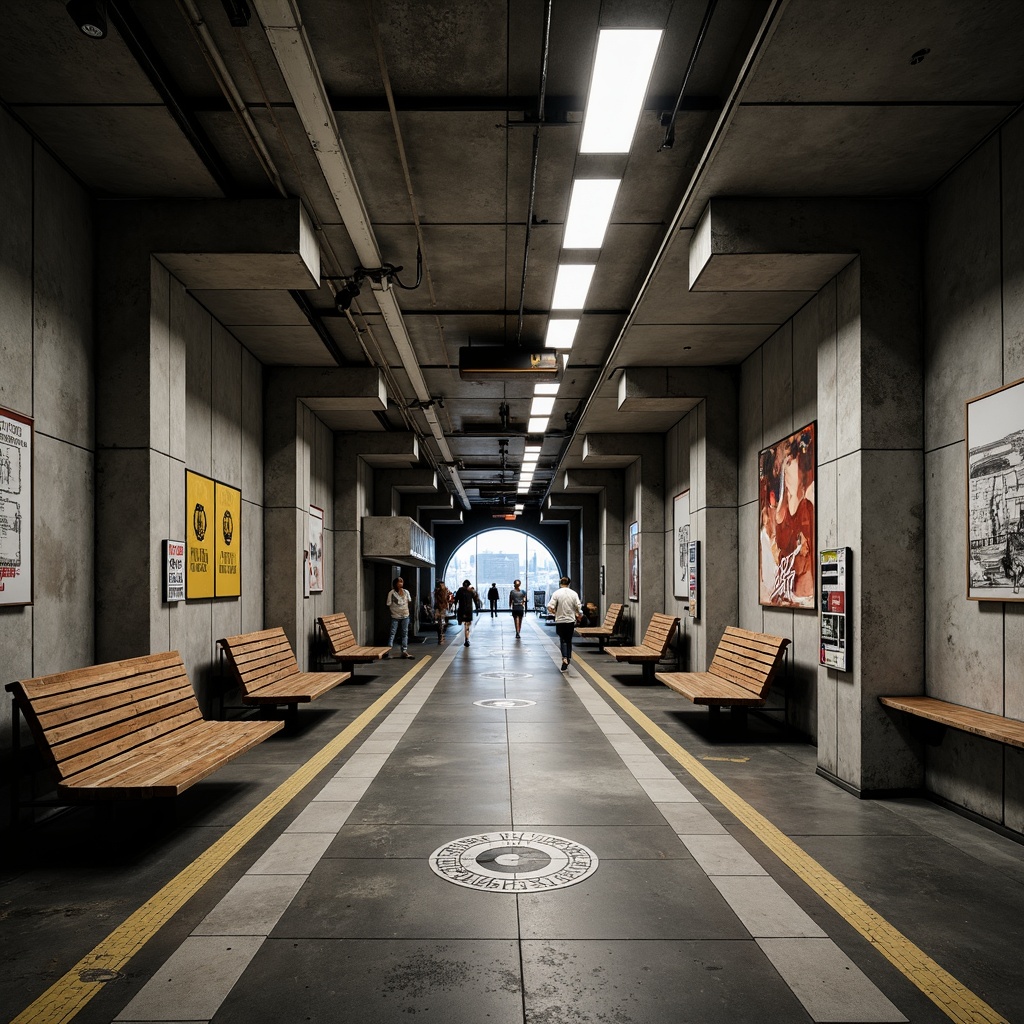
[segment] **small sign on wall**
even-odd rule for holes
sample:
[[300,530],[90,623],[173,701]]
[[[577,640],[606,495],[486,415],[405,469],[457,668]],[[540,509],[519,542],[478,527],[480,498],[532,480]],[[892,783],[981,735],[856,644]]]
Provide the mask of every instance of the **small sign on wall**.
[[164,579],[164,602],[169,603],[175,603],[185,600],[185,542],[181,540],[169,540],[162,541],[163,551]]
[[841,671],[850,671],[850,618],[849,614],[850,548],[843,547],[832,549],[822,549],[820,553],[821,602],[820,625],[820,645],[819,662],[823,666]]
[[699,555],[700,541],[689,541],[687,551],[687,574],[689,609],[689,617],[693,620],[699,619],[699,585],[700,581],[699,566]]

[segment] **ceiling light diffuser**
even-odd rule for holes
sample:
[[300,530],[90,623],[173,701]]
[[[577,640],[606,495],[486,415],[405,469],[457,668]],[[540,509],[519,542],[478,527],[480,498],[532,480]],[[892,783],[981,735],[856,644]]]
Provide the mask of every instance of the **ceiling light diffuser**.
[[596,264],[563,264],[558,267],[551,308],[555,309],[578,310],[583,309]]
[[548,423],[548,416],[541,416],[539,417],[531,417],[528,422],[527,432],[531,434],[541,434],[546,431]]
[[549,323],[545,343],[545,348],[560,349],[566,349],[571,348],[580,322],[579,319],[551,319]]
[[560,385],[556,382],[552,383],[539,383],[534,385],[534,395],[556,395]]
[[602,30],[599,34],[592,79],[584,118],[580,153],[629,153],[662,34],[660,30]]
[[563,239],[563,247],[573,249],[598,248],[602,246],[619,185],[621,179],[581,179],[574,182],[572,190]]
[[548,396],[535,396],[532,402],[530,413],[531,417],[542,416],[546,417],[550,415],[553,410],[555,398]]

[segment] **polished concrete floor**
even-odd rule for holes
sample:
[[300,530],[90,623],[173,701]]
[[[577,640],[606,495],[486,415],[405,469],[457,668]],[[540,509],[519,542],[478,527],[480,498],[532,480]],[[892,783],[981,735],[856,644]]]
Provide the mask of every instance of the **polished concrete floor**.
[[742,738],[712,729],[707,713],[587,645],[563,675],[553,630],[531,616],[517,641],[509,618],[482,616],[467,649],[451,629],[448,644],[415,646],[416,661],[391,660],[360,670],[358,680],[299,710],[296,723],[168,805],[75,810],[4,839],[0,919],[0,1020],[106,1022],[398,1021],[659,1024],[680,1022],[1024,1020],[1019,962],[1024,936],[1024,847],[921,799],[861,801],[815,776],[815,751],[767,720],[752,718]]

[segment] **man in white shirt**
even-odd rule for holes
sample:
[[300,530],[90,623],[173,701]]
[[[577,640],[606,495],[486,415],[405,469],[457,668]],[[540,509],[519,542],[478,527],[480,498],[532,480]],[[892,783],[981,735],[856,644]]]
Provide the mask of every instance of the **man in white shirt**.
[[548,606],[548,612],[554,615],[555,628],[559,638],[562,657],[560,671],[565,672],[569,666],[572,655],[572,639],[577,623],[582,619],[582,608],[580,599],[577,593],[569,588],[570,578],[563,576],[560,580],[560,588],[553,594]]
[[393,589],[388,593],[387,604],[391,617],[390,633],[388,647],[392,648],[397,633],[399,633],[402,654],[402,658],[413,658],[408,652],[408,636],[410,613],[410,594],[404,587],[404,580],[399,577],[394,580]]

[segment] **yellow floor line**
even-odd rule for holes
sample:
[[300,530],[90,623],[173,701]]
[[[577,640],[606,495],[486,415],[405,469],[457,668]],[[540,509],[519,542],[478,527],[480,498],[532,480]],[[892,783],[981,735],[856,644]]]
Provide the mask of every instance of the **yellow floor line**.
[[343,750],[412,679],[432,658],[426,656],[342,731],[128,918],[28,1007],[12,1020],[10,1024],[62,1024],[72,1019],[102,988],[105,983],[80,979],[82,972],[94,970],[121,971],[162,926]]
[[758,838],[950,1018],[962,1024],[1010,1024],[1006,1019],[951,975],[818,863],[767,819],[742,799],[596,672],[584,659],[576,657],[591,679],[700,784],[734,815]]

